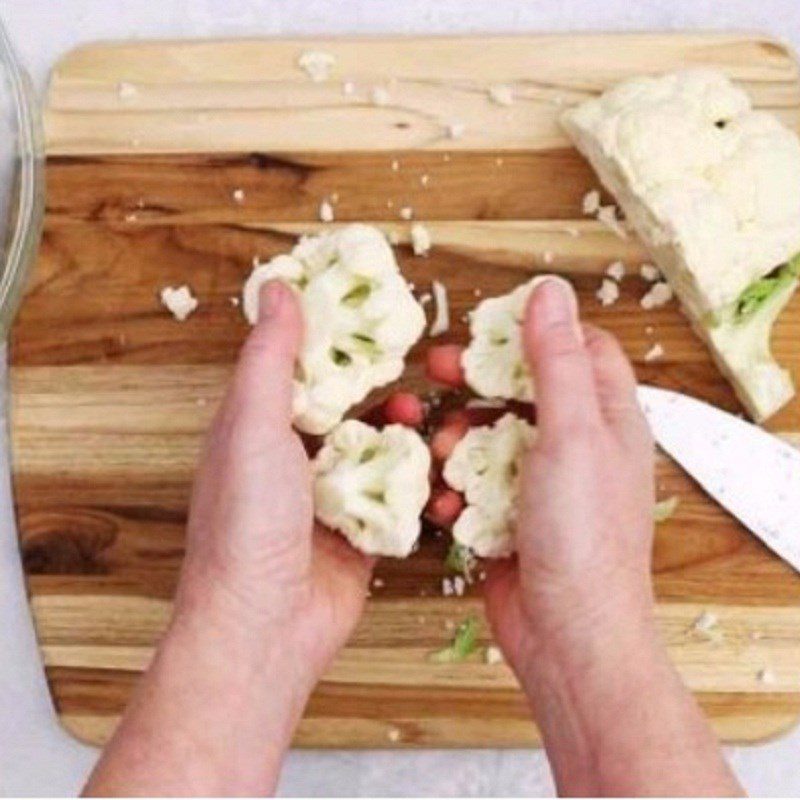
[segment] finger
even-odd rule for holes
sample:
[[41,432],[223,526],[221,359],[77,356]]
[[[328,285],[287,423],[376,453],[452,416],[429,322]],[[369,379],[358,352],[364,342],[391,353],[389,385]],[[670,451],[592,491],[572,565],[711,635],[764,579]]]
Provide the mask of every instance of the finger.
[[617,339],[606,331],[591,325],[584,325],[584,336],[592,365],[599,405],[604,418],[610,425],[626,427],[634,424],[638,427],[643,418],[637,397],[637,381],[632,365]]
[[537,421],[541,436],[560,435],[597,422],[600,418],[591,363],[579,322],[577,300],[570,283],[556,276],[547,276],[534,289],[528,302],[523,329],[523,347],[533,376],[536,389]]
[[289,286],[281,281],[267,282],[260,290],[258,320],[241,350],[232,385],[232,395],[240,413],[246,414],[251,410],[258,418],[289,423],[291,419],[292,400],[295,363],[302,339],[303,327],[302,314],[298,300]]

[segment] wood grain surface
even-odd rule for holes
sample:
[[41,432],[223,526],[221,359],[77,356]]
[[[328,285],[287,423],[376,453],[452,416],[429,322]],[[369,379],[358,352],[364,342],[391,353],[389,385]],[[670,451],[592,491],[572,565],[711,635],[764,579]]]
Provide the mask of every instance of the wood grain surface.
[[[55,68],[47,102],[48,196],[44,242],[12,337],[12,447],[21,544],[38,632],[56,703],[67,728],[93,743],[107,738],[166,623],[182,557],[188,495],[199,447],[247,328],[234,299],[256,256],[263,259],[289,249],[300,234],[319,230],[319,203],[333,198],[337,223],[371,220],[394,238],[403,273],[423,293],[436,277],[448,286],[454,324],[443,341],[465,341],[464,315],[481,296],[505,292],[537,271],[554,270],[571,278],[578,290],[584,316],[620,336],[641,380],[691,393],[735,411],[738,403],[674,304],[645,313],[638,303],[648,286],[637,274],[647,256],[633,236],[623,240],[580,214],[581,198],[597,181],[555,124],[559,110],[628,75],[702,64],[724,69],[749,91],[756,102],[800,129],[800,86],[796,62],[780,45],[754,35],[540,35],[497,38],[94,44],[67,55]],[[668,459],[658,456],[658,494],[682,498],[676,517],[658,528],[654,561],[659,621],[673,659],[725,740],[756,741],[788,729],[800,712],[800,578],[712,502]],[[418,553],[406,561],[383,560],[363,624],[312,699],[295,741],[306,746],[512,746],[539,741],[508,667],[475,662],[435,666],[426,655],[449,640],[449,628],[470,613],[481,615],[479,584],[460,599],[440,596],[447,540],[428,530]],[[776,327],[773,344],[780,360],[800,376],[800,297],[795,299]],[[201,302],[197,313],[180,325],[158,303],[160,287],[189,282]],[[313,47],[338,57],[330,82],[315,84],[294,65],[300,52]],[[603,272],[617,258],[629,267],[618,304],[602,309],[594,296]],[[407,206],[429,227],[435,245],[427,257],[414,257],[400,209]],[[800,402],[794,402],[769,423],[773,430],[800,442]],[[414,348],[402,386],[428,391],[421,365],[428,340]],[[486,88],[496,82],[512,86],[516,102],[503,108],[489,101]],[[719,635],[703,636],[692,625],[704,609],[719,616]],[[463,138],[448,139],[445,126],[458,120],[467,126]],[[656,341],[664,345],[664,359],[646,363],[644,355]],[[390,93],[385,107],[369,101],[376,85]],[[376,392],[366,405],[379,402],[390,388]],[[766,668],[775,681],[758,680]]]

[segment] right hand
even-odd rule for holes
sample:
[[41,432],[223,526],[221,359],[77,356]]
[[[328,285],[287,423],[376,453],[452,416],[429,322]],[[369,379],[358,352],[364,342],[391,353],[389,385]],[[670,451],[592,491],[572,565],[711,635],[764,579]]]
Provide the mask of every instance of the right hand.
[[523,466],[517,534],[518,559],[492,564],[485,589],[487,612],[495,637],[513,668],[521,677],[541,659],[544,650],[550,660],[561,652],[568,661],[595,634],[622,625],[653,633],[653,602],[650,573],[653,534],[654,476],[654,447],[649,428],[637,402],[635,374],[616,339],[599,329],[580,325],[574,292],[567,282],[554,277],[537,286],[530,299],[524,323],[523,342],[536,387],[538,437]]

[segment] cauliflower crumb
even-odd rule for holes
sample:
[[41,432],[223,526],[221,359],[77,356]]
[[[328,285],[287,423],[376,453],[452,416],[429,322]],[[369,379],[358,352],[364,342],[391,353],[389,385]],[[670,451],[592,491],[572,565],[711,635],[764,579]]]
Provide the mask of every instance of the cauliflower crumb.
[[332,204],[326,199],[321,202],[319,208],[319,219],[323,222],[328,223],[334,221],[334,210]]
[[400,168],[400,164],[398,160],[394,159],[391,163],[391,170],[397,172]]
[[466,588],[466,582],[465,578],[461,575],[457,575],[452,578],[452,582],[453,594],[460,597],[463,596]]
[[440,282],[435,280],[432,283],[432,294],[434,299],[435,309],[435,316],[429,330],[429,336],[434,337],[441,335],[447,332],[450,326],[449,304],[446,286]]
[[614,261],[606,268],[606,275],[614,280],[618,282],[622,281],[626,273],[626,269],[624,263],[621,261]]
[[321,51],[306,51],[301,53],[297,60],[297,66],[304,71],[313,82],[318,83],[323,82],[329,79],[331,70],[336,62],[336,57],[327,52]]
[[770,668],[764,668],[759,670],[757,674],[757,680],[761,683],[767,685],[776,684],[776,675]]
[[179,321],[184,321],[198,308],[198,300],[193,295],[190,288],[185,284],[177,288],[169,286],[163,288],[160,293],[160,298],[162,303],[173,315]]
[[582,211],[584,215],[593,216],[599,212],[600,208],[600,200],[601,198],[599,190],[594,189],[589,191],[583,196],[582,203]]
[[599,289],[596,291],[596,296],[602,306],[607,307],[613,305],[619,299],[620,293],[619,286],[615,281],[608,278],[604,278]]
[[514,94],[512,88],[506,84],[494,84],[488,87],[488,94],[491,101],[498,105],[505,106],[509,106],[513,104],[514,100]]
[[139,92],[135,85],[126,81],[121,81],[117,87],[118,95],[120,99],[131,99],[137,96]]
[[673,291],[670,285],[662,280],[653,284],[650,290],[641,298],[640,303],[641,307],[647,310],[654,309],[662,306],[669,302],[673,296]]
[[372,103],[376,106],[385,106],[389,104],[390,100],[390,96],[388,91],[385,87],[376,86],[371,90],[370,97]]
[[446,124],[446,130],[448,137],[455,140],[462,138],[466,131],[466,125],[462,122],[458,121],[454,121]]
[[431,292],[424,292],[418,299],[419,303],[424,306],[429,304],[433,299]]
[[617,208],[613,205],[606,205],[599,208],[596,215],[597,220],[621,239],[628,239],[628,233],[621,224],[617,217]]
[[378,577],[375,577],[372,582],[372,586],[377,589],[379,589],[384,588],[385,584],[384,580]]
[[420,183],[423,187],[427,187],[429,183],[430,179],[430,176],[426,173],[427,174],[423,174],[420,178]]
[[427,255],[431,248],[432,244],[430,233],[427,227],[420,223],[414,223],[411,227],[411,238],[414,255],[421,256]]
[[653,265],[648,263],[640,265],[640,276],[645,280],[652,283],[658,281],[661,276],[659,269]]
[[388,730],[387,736],[390,742],[396,743],[400,741],[401,737],[401,732],[397,727],[393,727]]
[[452,596],[454,592],[453,584],[450,578],[446,577],[442,579],[442,596],[447,597]]
[[544,264],[549,265],[553,263],[554,259],[554,253],[549,250],[542,253],[542,260]]
[[659,359],[663,357],[664,353],[664,349],[662,345],[658,342],[653,344],[651,348],[645,353],[644,358],[644,362],[651,362]]
[[403,220],[409,221],[413,218],[414,214],[413,209],[409,206],[405,206],[400,209],[399,215]]
[[239,204],[243,203],[245,199],[245,194],[244,189],[238,188],[232,192],[232,197],[234,201]]
[[240,298],[236,296],[233,296],[229,297],[229,303],[234,307],[238,307],[240,304]]
[[719,641],[722,637],[722,633],[719,629],[719,620],[716,614],[705,610],[694,621],[692,627],[694,631],[713,641]]
[[495,665],[504,663],[504,658],[501,650],[496,646],[492,645],[485,648],[484,659],[486,664]]

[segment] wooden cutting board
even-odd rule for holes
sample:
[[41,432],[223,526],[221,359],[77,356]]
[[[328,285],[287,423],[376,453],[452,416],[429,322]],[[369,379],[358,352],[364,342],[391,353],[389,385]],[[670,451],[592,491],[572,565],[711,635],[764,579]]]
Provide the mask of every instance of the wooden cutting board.
[[[13,459],[21,541],[35,617],[54,697],[65,725],[83,739],[99,743],[108,736],[168,617],[182,555],[188,493],[199,446],[247,328],[233,303],[254,258],[287,251],[300,233],[317,230],[320,202],[332,201],[337,221],[372,220],[397,239],[402,270],[423,292],[436,277],[448,285],[454,324],[444,341],[465,341],[464,313],[483,295],[506,291],[538,270],[554,269],[575,281],[585,316],[620,336],[643,381],[682,390],[735,410],[739,405],[674,305],[645,313],[638,304],[647,287],[636,272],[647,256],[634,238],[621,239],[581,215],[581,198],[598,183],[556,125],[559,111],[630,75],[704,65],[722,69],[789,125],[800,128],[798,65],[781,45],[756,35],[638,35],[634,34],[330,41],[227,41],[91,45],[67,55],[55,68],[47,99],[48,199],[43,246],[12,338]],[[704,496],[674,464],[659,458],[659,495],[682,497],[677,517],[658,528],[654,566],[661,625],[673,659],[722,737],[755,742],[792,726],[800,710],[800,578]],[[511,746],[539,741],[510,671],[504,665],[430,663],[425,656],[449,640],[448,626],[481,609],[479,585],[461,599],[441,596],[445,539],[427,535],[419,552],[407,561],[383,561],[363,625],[311,699],[296,743],[311,746],[414,746]],[[774,335],[777,355],[800,378],[800,296],[783,316]],[[201,302],[197,313],[181,325],[164,312],[156,297],[162,285],[190,283]],[[602,309],[594,295],[605,267],[617,258],[629,267],[618,304]],[[301,51],[322,48],[337,57],[330,81],[315,84],[295,64]],[[427,258],[412,255],[403,207],[428,224],[435,245]],[[800,402],[795,402],[771,422],[775,430],[800,439]],[[414,350],[403,385],[422,390],[424,341]],[[719,635],[705,637],[691,625],[704,609],[719,616]],[[516,100],[507,108],[488,99],[488,85],[510,84]],[[642,357],[656,341],[666,349],[664,359],[648,364]],[[464,123],[462,138],[448,138],[450,123]],[[372,102],[376,86],[388,92],[385,106]]]

